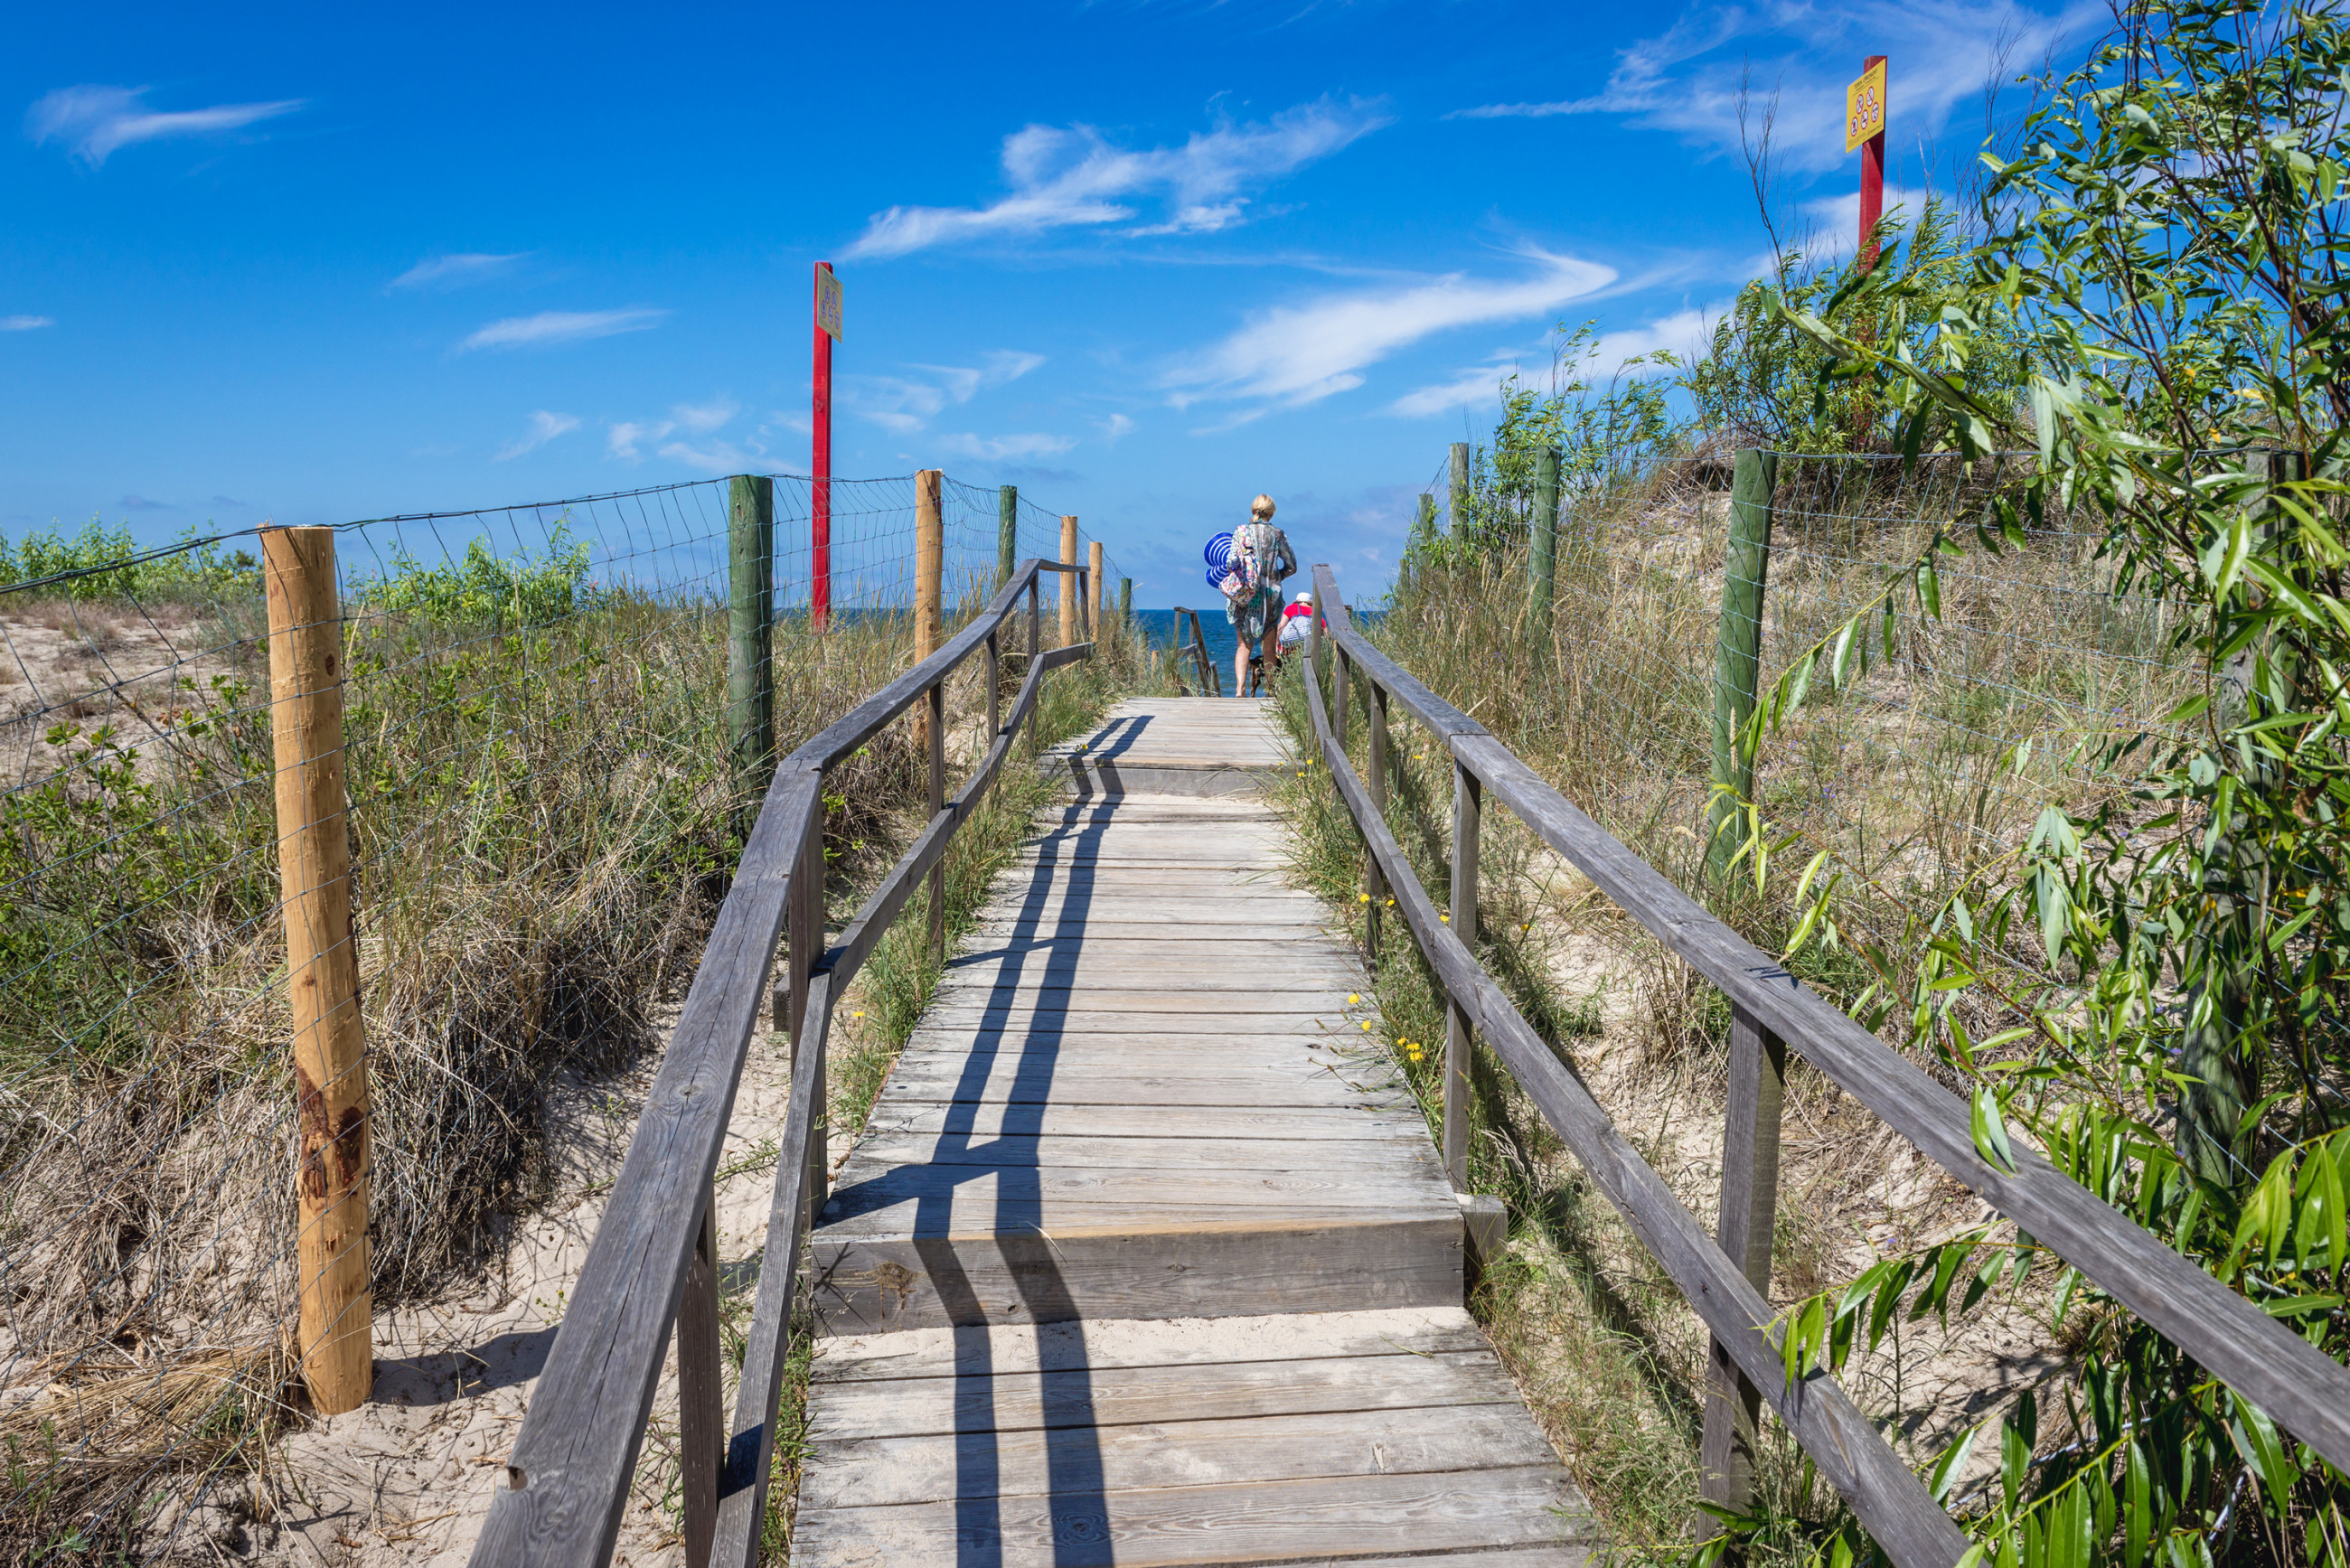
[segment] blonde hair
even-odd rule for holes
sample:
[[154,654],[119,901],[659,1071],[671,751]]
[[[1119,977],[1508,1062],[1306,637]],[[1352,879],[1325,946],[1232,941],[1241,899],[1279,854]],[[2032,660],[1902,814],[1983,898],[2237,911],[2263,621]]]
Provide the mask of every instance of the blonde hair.
[[1250,509],[1253,516],[1270,518],[1275,511],[1275,505],[1269,494],[1259,493],[1252,502]]

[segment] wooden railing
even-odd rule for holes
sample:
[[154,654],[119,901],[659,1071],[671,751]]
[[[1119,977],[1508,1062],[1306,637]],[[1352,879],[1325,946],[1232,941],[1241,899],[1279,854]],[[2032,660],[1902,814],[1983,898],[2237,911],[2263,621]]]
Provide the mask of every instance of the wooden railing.
[[[609,1561],[674,1324],[678,1348],[684,1542],[690,1568],[748,1568],[759,1552],[799,1253],[826,1188],[825,1054],[833,1005],[996,775],[1024,722],[1033,754],[1042,680],[1050,670],[1091,657],[1092,642],[1040,651],[1037,579],[1044,571],[1076,574],[1079,636],[1090,637],[1085,566],[1035,559],[1021,562],[984,610],[944,646],[783,761],[767,790],[549,1355],[472,1562],[477,1568],[598,1564]],[[712,1184],[740,1075],[764,1008],[772,1004],[772,1024],[794,1043],[790,1096],[747,1347],[731,1426],[723,1407]],[[919,701],[926,704],[930,821],[834,942],[824,942],[822,795],[825,774]],[[983,649],[993,744],[954,798],[944,795],[944,685],[960,667]],[[1001,632],[1025,595],[1027,670],[1009,713],[1001,711]],[[770,1001],[769,975],[787,926],[789,954]],[[934,908],[930,940],[943,940]]]
[[[1197,671],[1200,688],[1198,696],[1222,696],[1220,670],[1206,650],[1201,619],[1198,612],[1179,606],[1174,607],[1176,652],[1174,663],[1179,686],[1181,680],[1182,661],[1187,658],[1191,660]],[[1187,617],[1191,627],[1191,636],[1187,644],[1182,634]]]
[[[2029,1150],[2018,1147],[2012,1171],[1998,1170],[1977,1153],[1966,1105],[1733,931],[1584,815],[1481,726],[1431,692],[1357,632],[1326,566],[1315,566],[1317,620],[1308,649],[1307,703],[1319,749],[1365,842],[1371,952],[1378,953],[1378,917],[1390,893],[1444,992],[1449,1024],[1443,1079],[1443,1159],[1457,1189],[1465,1180],[1471,1030],[1478,1031],[1711,1330],[1713,1344],[1700,1456],[1706,1500],[1744,1511],[1759,1402],[1765,1398],[1863,1524],[1903,1568],[1948,1568],[1968,1550],[1965,1537],[1835,1380],[1822,1370],[1788,1382],[1767,1291],[1776,1199],[1780,1111],[1786,1052],[1799,1054],[1957,1179],[2337,1467],[2350,1469],[2350,1372]],[[1475,957],[1478,827],[1488,794],[1728,998],[1732,1016],[1719,1231],[1712,1238],[1623,1137],[1584,1085],[1518,1012]],[[1449,909],[1440,911],[1416,877],[1386,822],[1391,701],[1429,731],[1452,759],[1455,797]],[[1367,784],[1353,772],[1347,742],[1350,688],[1358,690],[1369,720]],[[1336,655],[1324,697],[1324,621]]]

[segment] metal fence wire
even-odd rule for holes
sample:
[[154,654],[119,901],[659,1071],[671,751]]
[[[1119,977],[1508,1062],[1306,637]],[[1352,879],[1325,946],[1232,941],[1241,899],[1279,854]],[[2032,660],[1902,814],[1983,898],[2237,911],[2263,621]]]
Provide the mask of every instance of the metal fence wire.
[[[29,1562],[65,1540],[158,1553],[211,1487],[241,1486],[299,1384],[295,1335],[297,1139],[259,530],[0,583],[0,1563]],[[368,520],[338,527],[351,877],[368,1073],[372,1284],[380,1301],[424,1298],[483,1262],[495,1217],[525,1207],[549,1178],[540,1110],[551,1078],[623,1064],[656,1044],[656,1004],[688,978],[737,852],[725,732],[728,479],[548,503]],[[822,659],[803,657],[811,569],[806,478],[775,476],[777,743],[786,752],[910,662],[916,496],[913,477],[831,482],[834,625]],[[997,493],[948,483],[948,604],[973,607],[994,587]],[[1058,520],[1024,504],[1021,555],[1059,556]]]

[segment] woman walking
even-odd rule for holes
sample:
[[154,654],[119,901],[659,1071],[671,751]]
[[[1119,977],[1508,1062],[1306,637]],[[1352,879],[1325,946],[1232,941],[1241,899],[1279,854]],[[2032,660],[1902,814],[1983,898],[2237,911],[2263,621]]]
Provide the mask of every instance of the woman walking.
[[1296,570],[1296,559],[1284,532],[1271,522],[1276,507],[1269,494],[1258,494],[1251,504],[1251,521],[1235,530],[1225,588],[1228,618],[1236,632],[1235,695],[1247,696],[1249,669],[1253,648],[1261,651],[1267,682],[1277,670],[1279,659],[1279,625],[1284,607],[1283,582]]

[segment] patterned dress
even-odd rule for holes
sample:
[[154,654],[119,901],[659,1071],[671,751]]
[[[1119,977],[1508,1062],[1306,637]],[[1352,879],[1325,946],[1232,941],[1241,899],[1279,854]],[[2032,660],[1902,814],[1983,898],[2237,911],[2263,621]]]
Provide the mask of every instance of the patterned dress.
[[1259,586],[1253,597],[1227,600],[1227,616],[1242,640],[1256,643],[1284,610],[1284,594],[1280,584],[1296,570],[1296,558],[1283,531],[1272,524],[1252,521],[1235,529],[1232,563],[1234,571],[1243,570],[1243,561],[1253,563]]

